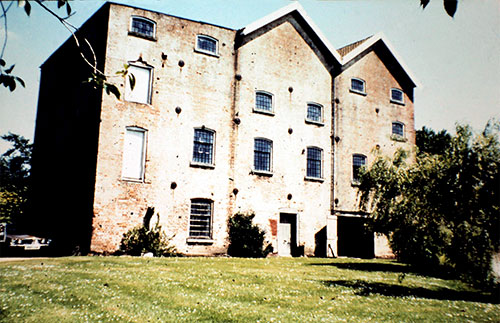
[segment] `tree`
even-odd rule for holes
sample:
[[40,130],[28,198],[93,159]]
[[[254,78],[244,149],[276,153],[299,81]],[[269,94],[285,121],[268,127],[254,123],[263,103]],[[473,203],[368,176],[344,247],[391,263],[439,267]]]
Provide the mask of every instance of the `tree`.
[[0,137],[11,143],[13,147],[0,156],[0,222],[14,223],[18,221],[20,217],[24,214],[28,200],[28,195],[30,176],[30,167],[33,145],[29,143],[29,140],[17,134],[9,133]]
[[[445,10],[449,16],[453,18],[456,12],[458,5],[458,0],[443,0],[443,5]],[[431,0],[420,0],[420,3],[424,10]]]
[[[409,165],[405,163],[405,151],[398,151],[392,158],[378,157],[369,169],[365,169],[361,176],[360,195],[360,206],[365,210],[371,210],[372,230],[386,235],[394,252],[399,260],[423,268],[455,272],[464,280],[479,285],[491,282],[491,255],[499,250],[500,204],[500,151],[499,136],[500,124],[496,122],[489,122],[482,133],[474,136],[469,126],[457,125],[455,136],[437,135],[432,131],[423,131],[427,139],[419,141],[419,153],[414,164]],[[435,152],[428,147],[445,147],[442,151]],[[435,143],[429,146],[430,138],[437,139]]]
[[445,151],[450,148],[451,140],[451,136],[446,130],[442,130],[438,133],[434,132],[434,130],[424,127],[420,130],[416,130],[416,144],[418,149],[417,153],[420,157],[425,154],[441,154]]
[[255,214],[250,214],[246,215],[241,213],[237,213],[228,220],[229,234],[229,240],[228,255],[235,257],[249,257],[258,258],[265,257],[274,250],[271,245],[264,242],[265,236],[265,232],[256,225],[252,223]]
[[[125,65],[123,70],[118,71],[113,75],[107,75],[98,69],[98,62],[92,46],[86,38],[78,35],[78,28],[67,21],[74,13],[71,8],[69,0],[57,0],[57,5],[58,9],[65,7],[67,16],[60,15],[45,5],[45,0],[33,0],[39,7],[47,12],[60,22],[71,34],[80,53],[81,58],[92,68],[92,73],[88,76],[87,82],[97,89],[104,89],[107,94],[113,94],[119,100],[121,95],[117,87],[112,83],[108,81],[108,78],[115,77],[128,77],[132,90],[135,85],[135,77],[132,73],[128,73],[128,65]],[[3,18],[4,30],[4,39],[0,55],[0,85],[2,84],[12,92],[16,89],[17,82],[24,87],[26,83],[18,76],[12,74],[15,64],[8,66],[6,62],[3,58],[8,39],[8,18],[7,14],[14,2],[10,2],[7,7],[0,0],[0,10],[1,8],[0,22]],[[22,0],[17,0],[18,7],[23,8],[28,17],[31,13],[31,6],[30,1]],[[85,46],[85,52],[83,46]]]

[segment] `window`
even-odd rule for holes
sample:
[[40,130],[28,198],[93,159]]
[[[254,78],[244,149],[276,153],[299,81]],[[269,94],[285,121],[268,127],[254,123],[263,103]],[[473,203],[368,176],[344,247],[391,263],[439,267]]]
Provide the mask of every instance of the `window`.
[[404,104],[404,98],[403,91],[399,89],[393,88],[391,90],[391,102],[400,103],[400,104]]
[[144,177],[145,151],[146,130],[136,127],[127,127],[125,134],[122,167],[122,177],[126,179],[142,181]]
[[133,16],[131,22],[130,33],[134,35],[141,36],[146,38],[155,39],[156,23],[151,20],[141,17]]
[[366,165],[366,157],[363,155],[355,154],[354,156],[353,154],[353,159],[352,163],[353,169],[353,182],[358,183],[359,183],[360,179],[360,168]]
[[322,178],[322,149],[315,147],[308,147],[307,150],[307,177],[316,178]]
[[265,139],[259,138],[254,139],[254,170],[259,171],[270,172],[271,170],[272,144],[272,141]]
[[307,115],[306,120],[310,122],[317,123],[322,123],[323,121],[323,108],[321,105],[313,103],[309,103],[307,106]]
[[404,137],[404,124],[400,122],[393,122],[392,125],[392,135],[394,135],[400,137]]
[[272,114],[273,110],[273,106],[272,101],[273,97],[272,94],[265,92],[260,91],[262,92],[256,92],[256,98],[255,107],[254,111],[258,111]]
[[201,199],[192,199],[191,202],[189,233],[189,237],[202,238],[211,238],[212,209],[213,204],[211,200]]
[[349,89],[353,92],[362,94],[366,94],[365,85],[365,81],[362,80],[357,78],[352,78],[351,81],[351,89]]
[[207,53],[211,54],[216,55],[218,54],[217,45],[218,45],[218,41],[214,38],[208,36],[202,35],[198,35],[197,37],[196,46],[196,50]]
[[129,78],[127,76],[126,81],[125,100],[133,102],[148,104],[150,103],[151,93],[151,84],[152,68],[145,66],[129,65],[128,72],[129,74],[133,74],[135,79],[135,84],[133,89],[132,89]]
[[213,163],[213,152],[214,136],[214,132],[210,130],[204,129],[195,129],[194,132],[193,158],[193,162],[198,163],[212,165]]

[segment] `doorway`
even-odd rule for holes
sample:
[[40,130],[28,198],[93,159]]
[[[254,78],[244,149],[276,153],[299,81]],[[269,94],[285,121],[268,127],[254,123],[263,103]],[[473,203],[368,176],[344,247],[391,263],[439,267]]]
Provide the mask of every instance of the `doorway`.
[[278,255],[285,257],[290,257],[294,255],[297,248],[297,214],[280,213],[279,223],[278,228]]

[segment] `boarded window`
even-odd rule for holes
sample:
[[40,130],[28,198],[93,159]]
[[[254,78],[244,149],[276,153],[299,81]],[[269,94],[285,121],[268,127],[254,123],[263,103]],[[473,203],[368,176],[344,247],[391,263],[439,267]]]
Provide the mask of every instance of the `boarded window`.
[[128,77],[126,79],[126,83],[125,100],[133,102],[148,104],[150,103],[151,85],[151,80],[152,68],[139,66],[135,65],[130,65],[128,69],[128,73],[133,75],[135,79],[135,85],[133,90]]
[[125,133],[123,157],[122,166],[122,177],[125,179],[139,180],[143,181],[144,176],[145,144],[146,132],[144,129],[133,127],[128,127]]

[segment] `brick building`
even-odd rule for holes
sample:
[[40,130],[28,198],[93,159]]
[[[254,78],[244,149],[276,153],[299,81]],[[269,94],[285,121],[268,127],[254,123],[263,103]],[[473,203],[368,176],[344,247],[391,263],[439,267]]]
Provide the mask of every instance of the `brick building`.
[[292,255],[302,250],[306,255],[380,257],[390,252],[383,239],[363,230],[366,214],[359,212],[357,204],[357,173],[360,166],[370,164],[377,152],[390,156],[398,147],[412,151],[415,142],[413,92],[417,82],[385,37],[380,33],[336,51],[299,5],[294,3],[239,30],[231,29],[114,3],[105,3],[78,31],[91,42],[100,69],[110,76],[127,64],[137,80],[133,91],[127,79],[115,78],[123,97],[121,101],[82,82],[91,71],[79,58],[79,52],[71,38],[42,65],[33,162],[35,229],[53,237],[62,249],[70,250],[77,246],[84,252],[111,252],[117,249],[123,233],[140,224],[148,207],[154,207],[162,226],[180,252],[187,254],[224,254],[227,249],[227,218],[238,212],[255,212],[255,221],[264,230],[278,255]]

